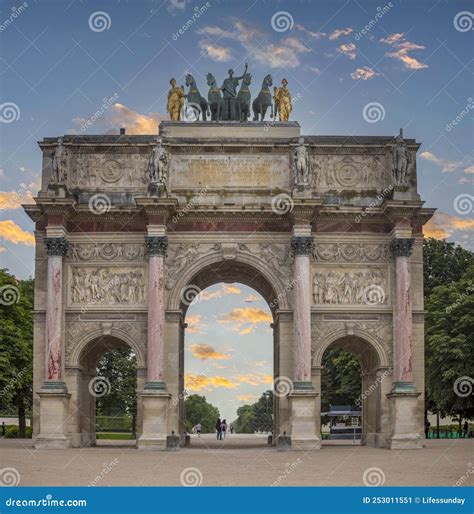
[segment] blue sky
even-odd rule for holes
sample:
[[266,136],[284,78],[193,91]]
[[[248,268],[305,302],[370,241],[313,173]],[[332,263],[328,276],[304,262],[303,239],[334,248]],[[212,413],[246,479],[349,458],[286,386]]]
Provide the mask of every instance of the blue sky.
[[[406,137],[415,138],[423,144],[418,154],[418,188],[427,205],[439,209],[425,233],[472,247],[474,158],[472,153],[474,96],[472,76],[473,19],[472,2],[439,0],[345,1],[166,0],[108,1],[5,1],[1,2],[0,147],[0,265],[21,277],[33,275],[33,225],[19,206],[37,194],[42,156],[36,142],[44,137],[73,133],[118,133],[119,127],[126,127],[128,133],[156,133],[158,120],[166,118],[166,96],[172,75],[183,85],[185,73],[192,72],[203,95],[207,93],[205,74],[212,71],[220,84],[231,66],[240,75],[246,61],[253,76],[252,93],[257,94],[263,77],[270,72],[276,85],[286,78],[295,101],[291,119],[299,121],[305,134],[392,135],[403,126]],[[186,344],[209,344],[212,337],[219,352],[245,347],[247,339],[259,348],[272,343],[261,323],[249,334],[239,335],[231,324],[217,324],[206,334],[192,334]],[[242,286],[242,294],[225,294],[227,310],[249,307],[244,301],[249,292]],[[208,385],[210,395],[219,390],[234,397],[253,394],[250,385],[241,383],[238,390]],[[195,314],[209,318],[214,299],[194,306]],[[209,363],[190,354],[189,373],[199,373],[200,367]],[[81,126],[106,104],[103,114],[84,132]],[[376,102],[376,120],[364,116],[364,107]],[[234,366],[233,359],[214,359],[219,365]]]

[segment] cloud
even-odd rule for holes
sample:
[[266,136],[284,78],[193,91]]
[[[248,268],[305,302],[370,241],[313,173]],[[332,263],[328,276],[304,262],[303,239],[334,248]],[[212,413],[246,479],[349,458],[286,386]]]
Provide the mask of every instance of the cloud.
[[468,174],[474,174],[474,164],[472,165],[471,165],[466,168],[465,168],[464,172]]
[[231,358],[230,354],[226,354],[218,352],[211,346],[206,344],[194,344],[190,346],[190,351],[193,356],[199,359],[204,360],[210,359],[223,360],[227,360]]
[[305,34],[311,38],[315,39],[319,39],[324,38],[327,34],[323,32],[314,32],[308,29],[301,24],[295,24],[295,29],[301,31]]
[[[273,68],[281,67],[294,68],[300,66],[300,55],[311,51],[302,40],[294,36],[288,37],[282,40],[277,44],[273,43],[268,40],[268,35],[263,32],[258,27],[245,23],[237,18],[230,18],[232,26],[232,30],[225,30],[217,26],[206,26],[199,29],[196,34],[212,37],[217,37],[221,39],[227,39],[236,42],[241,45],[246,52],[251,55],[259,62]],[[222,47],[213,50],[214,54],[213,58],[207,50],[208,45],[216,47],[218,46],[206,39],[199,42],[200,46],[211,58],[225,60],[232,57],[230,49]]]
[[238,332],[241,335],[245,335],[254,331],[260,323],[267,325],[273,321],[270,313],[260,308],[235,308],[228,313],[222,316],[218,321],[223,324],[227,324],[231,325],[231,330]]
[[338,39],[340,36],[344,35],[348,35],[353,32],[353,29],[349,27],[345,29],[337,29],[330,34],[328,39],[332,41]]
[[421,50],[425,49],[425,46],[416,44],[406,40],[403,33],[396,33],[385,38],[381,38],[379,42],[392,46],[394,50],[385,54],[386,56],[394,58],[404,63],[406,69],[417,70],[429,67],[408,54],[408,52],[415,50]]
[[21,192],[21,185],[19,191],[0,191],[0,210],[4,211],[5,210],[16,209],[20,208],[22,204],[29,204],[34,203],[32,192],[29,189],[25,192]]
[[[161,120],[166,119],[164,115],[157,113],[142,114],[129,108],[120,103],[116,103],[109,107],[104,115],[96,119],[88,131],[97,133],[97,127],[101,128],[107,133],[118,133],[118,129],[122,127],[126,127],[126,133],[131,135],[158,134],[158,127]],[[80,128],[87,120],[81,116],[72,120],[76,127]]]
[[263,384],[273,384],[273,378],[271,375],[259,373],[252,373],[244,375],[238,375],[234,378],[241,383],[244,383],[249,385],[256,386]]
[[22,229],[12,220],[6,220],[4,221],[0,221],[0,237],[15,244],[23,244],[29,246],[35,246],[35,239],[33,234]]
[[203,301],[207,301],[224,296],[231,294],[240,294],[241,292],[240,288],[239,288],[233,284],[222,284],[222,286],[219,290],[211,291],[205,290],[200,292],[198,296],[199,296],[198,300]]
[[209,376],[186,373],[185,376],[185,389],[192,391],[212,390],[218,388],[222,388],[233,389],[237,388],[239,384],[227,378],[220,376],[215,376],[209,377]]
[[245,302],[250,302],[263,301],[263,299],[260,295],[254,294],[249,294],[245,300]]
[[445,239],[452,236],[455,231],[470,231],[474,229],[474,220],[472,219],[449,215],[441,211],[437,211],[431,219],[424,225],[423,232],[426,238],[431,237],[438,239]]
[[430,161],[441,167],[441,171],[444,173],[450,173],[456,170],[460,165],[462,161],[452,161],[443,159],[428,151],[425,151],[420,154],[421,158],[425,160]]
[[319,76],[322,74],[321,70],[317,67],[305,65],[303,68],[303,71],[309,71]]
[[247,394],[245,395],[239,395],[237,396],[237,400],[244,402],[249,402],[258,399],[258,395],[252,394]]
[[186,316],[186,325],[187,323],[186,333],[197,333],[201,334],[205,333],[205,324],[202,323],[202,316],[198,314],[194,314],[196,315],[192,315]]
[[363,66],[362,68],[358,68],[351,74],[351,78],[354,80],[365,80],[363,81],[369,80],[381,74],[376,72],[371,68],[367,66]]
[[356,58],[356,45],[353,43],[350,43],[346,44],[341,44],[337,49],[338,52],[343,54],[347,56],[352,60]]
[[168,12],[169,12],[174,15],[184,11],[189,0],[168,0],[168,4],[167,8]]
[[201,50],[202,55],[211,59],[217,62],[226,62],[232,59],[232,54],[231,49],[226,47],[217,45],[206,40],[199,41],[199,46]]
[[7,249],[5,247],[1,246],[0,247],[0,253],[6,252]]

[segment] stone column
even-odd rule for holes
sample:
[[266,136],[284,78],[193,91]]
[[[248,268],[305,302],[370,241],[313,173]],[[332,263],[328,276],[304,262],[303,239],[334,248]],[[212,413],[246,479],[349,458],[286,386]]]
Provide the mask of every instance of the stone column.
[[411,289],[410,264],[409,260],[412,250],[414,242],[414,238],[394,238],[391,243],[391,248],[395,261],[396,291],[396,316],[394,320],[394,337],[393,346],[394,390],[403,391],[409,390],[414,391],[415,389],[413,382],[412,369],[412,322]]
[[391,392],[387,396],[389,400],[389,411],[391,431],[388,441],[390,449],[418,449],[422,447],[421,436],[417,422],[417,408],[418,398],[421,393],[417,392],[413,382],[412,363],[412,315],[411,298],[410,257],[414,242],[414,238],[402,237],[396,237],[392,240],[391,248],[395,261],[396,291],[393,336],[393,359],[394,379]]
[[68,249],[68,241],[63,237],[48,237],[44,240],[48,257],[46,319],[45,343],[46,347],[45,378],[42,388],[38,393],[40,400],[40,431],[35,443],[35,448],[44,449],[64,448],[70,446],[70,437],[67,432],[67,423],[70,395],[63,380],[63,365],[62,348],[63,326],[63,308],[62,293],[63,289],[62,278],[63,258],[66,254]]
[[313,245],[313,238],[310,236],[293,236],[291,244],[292,250],[294,257],[294,264],[293,279],[295,284],[294,289],[294,342],[293,380],[295,389],[312,389],[311,374],[311,285],[310,256]]
[[145,242],[149,260],[148,267],[148,326],[147,349],[147,381],[145,385],[145,389],[166,390],[166,385],[164,381],[164,341],[165,319],[164,293],[165,285],[165,277],[164,260],[168,245],[168,241],[166,236],[147,236]]
[[148,326],[147,349],[147,380],[141,394],[143,421],[141,434],[137,442],[137,448],[144,450],[157,450],[166,449],[168,430],[169,403],[170,395],[167,390],[164,378],[164,347],[165,325],[165,307],[164,303],[165,273],[164,262],[168,241],[165,235],[149,235],[144,238],[149,259],[148,272]]
[[302,450],[313,450],[320,449],[320,439],[317,434],[317,404],[316,400],[318,395],[313,388],[311,373],[311,281],[310,256],[313,245],[313,236],[306,236],[294,235],[291,244],[294,260],[293,278],[294,284],[293,331],[293,390],[289,395],[290,405],[291,449]]
[[63,237],[45,238],[45,244],[48,257],[47,282],[46,328],[46,355],[45,382],[43,387],[64,388],[65,384],[62,381],[62,367],[63,367],[61,346],[62,336],[63,315],[62,304],[62,292],[63,258],[66,254],[68,249],[68,241]]

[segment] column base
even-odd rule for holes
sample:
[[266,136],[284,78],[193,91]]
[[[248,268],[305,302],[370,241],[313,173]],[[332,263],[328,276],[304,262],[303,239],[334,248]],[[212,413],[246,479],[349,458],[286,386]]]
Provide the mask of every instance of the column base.
[[69,402],[71,395],[67,393],[67,389],[65,383],[57,381],[46,381],[43,385],[42,389],[37,393],[40,398],[40,432],[35,440],[35,449],[60,449],[69,448],[71,445],[70,437],[67,432],[67,420],[69,408]]
[[420,392],[404,390],[406,392],[395,392],[400,390],[400,383],[395,383],[391,393],[387,394],[389,401],[389,408],[391,428],[391,433],[387,440],[388,447],[394,450],[415,449],[419,449],[423,448],[422,438],[416,420],[418,398],[421,394]]
[[[321,446],[320,436],[316,433],[316,419],[317,411],[316,398],[318,395],[313,388],[306,385],[308,383],[296,383],[293,392],[288,395],[290,403],[291,450],[319,450]],[[296,389],[296,385],[305,384],[304,388],[300,387]]]
[[166,450],[167,446],[168,427],[167,426],[167,418],[169,406],[169,402],[171,395],[163,389],[153,388],[147,388],[148,382],[141,394],[143,413],[143,431],[137,442],[137,448],[141,450]]

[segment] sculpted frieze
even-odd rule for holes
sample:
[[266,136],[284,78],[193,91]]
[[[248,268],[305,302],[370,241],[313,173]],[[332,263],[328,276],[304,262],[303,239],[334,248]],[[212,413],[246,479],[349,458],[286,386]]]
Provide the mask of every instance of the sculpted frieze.
[[369,262],[386,261],[390,258],[389,244],[345,243],[315,243],[313,250],[313,258],[317,261],[346,262]]
[[351,190],[358,191],[382,189],[388,185],[389,181],[386,170],[384,155],[367,155],[361,156],[353,155],[312,155],[311,160],[313,170],[315,170],[314,177],[313,186],[320,190]]
[[68,259],[72,261],[93,261],[97,260],[114,261],[143,261],[145,257],[145,249],[144,244],[122,243],[69,243]]
[[113,267],[109,268],[101,267],[72,267],[71,270],[69,297],[71,304],[87,304],[88,306],[101,305],[136,305],[144,304],[146,297],[146,288],[145,271],[139,268]]
[[388,288],[387,271],[379,268],[342,270],[327,269],[323,270],[318,267],[318,271],[314,274],[313,285],[313,298],[315,304],[342,305],[366,305],[370,306],[379,305],[383,305],[388,303]]

